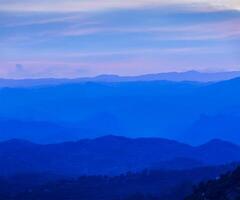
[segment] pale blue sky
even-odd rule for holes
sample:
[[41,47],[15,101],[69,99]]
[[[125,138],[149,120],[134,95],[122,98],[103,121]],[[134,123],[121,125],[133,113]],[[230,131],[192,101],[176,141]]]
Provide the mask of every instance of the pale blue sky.
[[223,71],[240,70],[240,2],[233,0],[221,0],[210,4],[205,0],[173,0],[170,4],[164,0],[135,0],[131,1],[105,0],[100,1],[94,0],[83,1],[45,0],[40,1],[32,0],[0,0],[0,77],[9,78],[67,77],[94,76],[100,74],[110,74],[129,75],[175,71],[197,70],[204,71]]

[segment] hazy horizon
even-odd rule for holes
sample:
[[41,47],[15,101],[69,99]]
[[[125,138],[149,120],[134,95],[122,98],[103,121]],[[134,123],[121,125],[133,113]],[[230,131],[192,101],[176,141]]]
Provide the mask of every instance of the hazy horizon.
[[0,24],[1,28],[0,39],[0,77],[5,78],[70,78],[96,76],[100,74],[115,74],[127,76],[175,71],[179,72],[192,70],[213,72],[218,71],[236,71],[240,69],[240,61],[239,57],[240,47],[240,29],[238,25],[240,21],[240,2],[233,0],[224,0],[220,2],[212,2],[196,0],[175,0],[170,2],[159,0],[140,0],[131,2],[119,1],[104,1],[100,3],[96,0],[86,1],[58,1],[54,0],[37,2],[33,0],[25,0],[20,2],[15,0],[8,1],[0,0]]

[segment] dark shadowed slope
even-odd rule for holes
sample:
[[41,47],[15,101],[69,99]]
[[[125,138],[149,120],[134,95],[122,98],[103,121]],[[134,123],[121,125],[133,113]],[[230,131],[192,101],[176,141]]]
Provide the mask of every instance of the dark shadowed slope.
[[81,140],[77,142],[70,142],[47,145],[40,145],[20,140],[12,140],[0,143],[0,172],[3,174],[8,174],[30,172],[52,172],[58,174],[78,175],[83,174],[117,174],[129,171],[140,171],[146,168],[163,169],[184,169],[207,165],[214,165],[228,163],[236,161],[240,161],[240,147],[231,143],[215,140],[203,145],[196,147],[189,146],[175,141],[156,138],[147,138],[131,139],[123,137],[109,136],[99,138],[90,140]]

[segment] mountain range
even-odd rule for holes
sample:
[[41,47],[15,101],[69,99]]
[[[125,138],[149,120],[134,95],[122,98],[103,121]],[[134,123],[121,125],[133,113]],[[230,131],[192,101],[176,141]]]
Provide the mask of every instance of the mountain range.
[[39,143],[51,143],[98,137],[110,134],[131,137],[162,137],[176,140],[191,144],[198,144],[205,143],[210,140],[216,138],[234,142],[240,141],[240,135],[236,133],[240,131],[239,121],[240,115],[240,78],[214,83],[155,81],[111,82],[87,82],[37,87],[23,88],[4,88],[0,89],[0,132],[1,130],[0,140],[7,140],[13,138],[25,139]]

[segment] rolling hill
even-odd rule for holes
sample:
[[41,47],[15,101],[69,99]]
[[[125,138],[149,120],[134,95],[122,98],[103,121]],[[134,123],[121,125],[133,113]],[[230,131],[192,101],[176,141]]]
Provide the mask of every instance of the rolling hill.
[[28,172],[37,173],[52,173],[61,175],[104,174],[117,174],[124,173],[128,171],[136,172],[145,169],[192,169],[190,168],[211,165],[217,165],[240,161],[240,147],[231,143],[219,140],[214,140],[200,146],[195,147],[174,141],[158,138],[139,138],[133,139],[116,136],[105,136],[94,139],[86,139],[75,142],[69,142],[44,145],[36,144],[23,140],[11,140],[0,143],[0,175],[9,175],[17,173],[24,173]]

